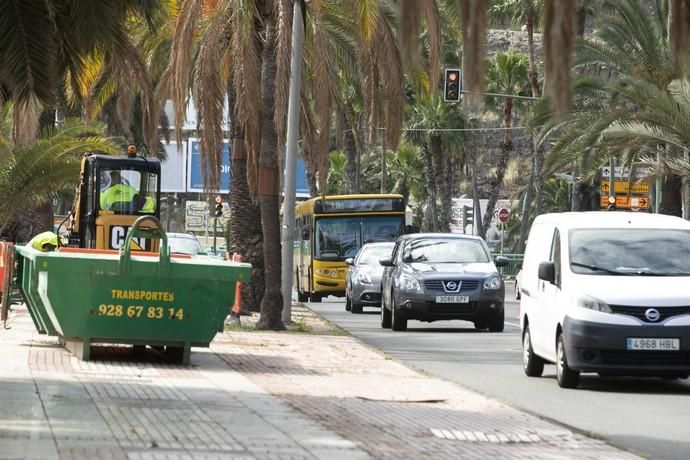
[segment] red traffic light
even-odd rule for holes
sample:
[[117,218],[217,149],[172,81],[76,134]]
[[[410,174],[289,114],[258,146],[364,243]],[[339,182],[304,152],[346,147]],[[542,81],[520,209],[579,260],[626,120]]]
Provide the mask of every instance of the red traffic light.
[[458,102],[460,100],[461,86],[461,69],[445,69],[444,90],[444,101],[454,102]]
[[215,199],[215,203],[220,204],[222,203],[222,197],[220,196],[216,196]]

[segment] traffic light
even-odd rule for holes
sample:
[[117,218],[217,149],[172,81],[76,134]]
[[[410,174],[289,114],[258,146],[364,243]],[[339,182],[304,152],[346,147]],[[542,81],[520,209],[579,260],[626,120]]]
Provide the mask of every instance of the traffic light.
[[463,233],[466,233],[467,226],[470,225],[473,227],[473,207],[471,207],[467,205],[463,205],[462,224],[463,222]]
[[223,213],[223,209],[222,198],[218,195],[215,200],[215,214],[214,214],[216,218],[222,217]]
[[461,86],[461,69],[445,69],[444,88],[444,101],[453,102],[457,102],[460,100]]

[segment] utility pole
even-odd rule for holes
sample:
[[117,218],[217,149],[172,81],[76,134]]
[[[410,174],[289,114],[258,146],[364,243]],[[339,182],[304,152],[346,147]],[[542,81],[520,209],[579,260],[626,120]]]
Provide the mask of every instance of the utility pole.
[[286,146],[284,205],[282,233],[282,271],[281,288],[283,299],[282,322],[287,325],[291,323],[291,313],[294,240],[295,226],[296,160],[298,146],[299,126],[300,92],[302,64],[302,45],[304,29],[302,7],[302,0],[296,0],[294,4],[293,17],[292,40],[291,73],[288,112]]

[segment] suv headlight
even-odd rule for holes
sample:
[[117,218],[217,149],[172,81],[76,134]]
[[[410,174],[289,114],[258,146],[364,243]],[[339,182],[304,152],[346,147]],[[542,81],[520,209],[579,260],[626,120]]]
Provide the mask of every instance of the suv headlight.
[[357,278],[360,283],[369,285],[373,284],[371,278],[371,277],[368,273],[364,272],[359,272]]
[[418,280],[408,275],[401,275],[400,280],[400,285],[401,289],[408,291],[421,291],[421,286]]
[[501,280],[499,276],[494,275],[484,281],[483,285],[484,289],[493,290],[495,290],[500,289],[501,285]]
[[609,313],[614,313],[608,304],[600,300],[590,296],[586,295],[580,295],[576,301],[576,305],[579,307],[602,312]]

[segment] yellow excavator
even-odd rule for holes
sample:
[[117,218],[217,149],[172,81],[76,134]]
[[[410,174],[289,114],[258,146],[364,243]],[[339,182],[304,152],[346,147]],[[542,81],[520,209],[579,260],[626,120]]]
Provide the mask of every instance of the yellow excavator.
[[[148,215],[159,218],[161,165],[158,159],[138,156],[135,146],[129,146],[126,156],[117,156],[95,153],[86,155],[82,160],[81,165],[80,181],[68,226],[69,234],[69,245],[83,248],[113,250],[119,250],[124,244],[127,233],[136,219],[143,215]],[[157,252],[159,241],[141,237],[132,239],[129,249]]]

